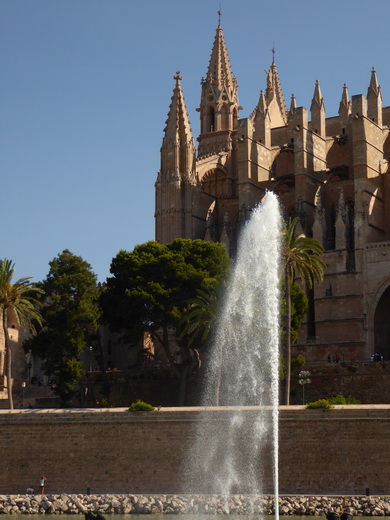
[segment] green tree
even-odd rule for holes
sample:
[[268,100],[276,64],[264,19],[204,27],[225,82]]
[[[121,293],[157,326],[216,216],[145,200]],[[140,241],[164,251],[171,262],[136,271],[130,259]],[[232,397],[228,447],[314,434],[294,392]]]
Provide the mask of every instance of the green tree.
[[[141,339],[144,332],[148,332],[155,341],[161,345],[171,365],[179,377],[184,378],[184,374],[188,372],[188,365],[196,362],[196,353],[192,346],[180,354],[180,363],[172,354],[170,342],[170,331],[175,331],[179,320],[187,306],[188,300],[195,297],[199,289],[208,290],[215,286],[229,271],[230,262],[227,253],[219,243],[210,243],[202,240],[177,239],[166,246],[152,241],[135,247],[133,252],[122,251],[113,259],[110,271],[112,275],[107,281],[107,288],[103,291],[101,300],[105,321],[109,323],[112,329],[124,333],[127,340],[137,344]],[[183,384],[179,393],[179,403],[184,400]]]
[[50,269],[46,278],[40,285],[44,293],[44,303],[42,309],[45,325],[41,332],[26,346],[44,360],[43,367],[47,375],[54,376],[56,380],[56,392],[60,397],[63,405],[67,405],[74,394],[74,384],[82,378],[84,374],[82,367],[81,358],[90,342],[90,338],[96,334],[101,313],[97,304],[99,296],[96,276],[92,271],[91,266],[79,256],[74,255],[69,250],[65,250],[49,263]]
[[8,404],[10,409],[14,409],[12,390],[12,351],[10,338],[8,330],[8,320],[11,312],[14,315],[19,326],[24,326],[28,327],[31,333],[35,335],[35,331],[34,321],[40,325],[42,320],[39,310],[39,303],[36,297],[43,291],[30,283],[31,277],[23,277],[12,283],[12,279],[15,271],[13,261],[6,259],[0,260],[0,309],[2,317],[2,326],[5,344],[5,373],[7,380],[7,386]]
[[313,279],[318,282],[323,281],[324,270],[326,266],[322,258],[324,250],[323,247],[318,240],[308,237],[303,234],[296,234],[296,227],[299,220],[297,217],[289,220],[284,229],[283,234],[283,244],[282,259],[284,268],[284,272],[286,297],[286,320],[285,324],[286,338],[286,404],[289,405],[290,401],[291,359],[291,285],[297,272],[303,282],[310,288],[313,286]]
[[178,323],[177,330],[178,339],[190,346],[196,344],[198,348],[205,348],[213,334],[222,298],[223,293],[226,288],[225,278],[221,283],[212,287],[198,290],[196,296],[187,302],[188,305],[181,317]]
[[[290,286],[291,316],[291,326],[290,333],[292,345],[296,342],[303,318],[307,314],[309,305],[308,304],[308,300],[304,290],[299,285],[297,282],[293,281]],[[286,341],[286,332],[285,328],[286,318],[286,293],[283,280],[282,296],[281,299],[281,323],[282,327],[281,334],[281,344],[285,345]]]

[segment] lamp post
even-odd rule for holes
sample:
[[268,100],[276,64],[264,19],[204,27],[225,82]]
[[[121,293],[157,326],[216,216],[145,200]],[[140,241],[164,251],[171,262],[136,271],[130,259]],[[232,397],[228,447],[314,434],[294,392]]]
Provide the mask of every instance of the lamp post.
[[93,371],[92,370],[92,359],[93,347],[91,346],[89,346],[89,372]]
[[308,371],[301,371],[299,374],[299,384],[302,385],[302,404],[305,405],[305,398],[304,391],[305,385],[311,383],[310,374],[310,372]]
[[21,387],[22,385],[22,408],[24,408],[24,393],[26,386],[26,382],[23,381]]

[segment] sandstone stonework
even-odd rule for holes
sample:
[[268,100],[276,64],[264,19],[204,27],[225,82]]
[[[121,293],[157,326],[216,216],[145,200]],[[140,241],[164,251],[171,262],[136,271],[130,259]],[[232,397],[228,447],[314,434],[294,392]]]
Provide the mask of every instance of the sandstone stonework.
[[[180,494],[185,479],[202,483],[202,478],[193,473],[189,474],[188,458],[191,454],[197,423],[205,414],[216,423],[221,431],[232,413],[232,409],[192,407],[175,409],[165,408],[151,412],[130,413],[125,409],[105,409],[0,411],[0,448],[1,454],[0,495],[25,493],[28,487],[37,488],[41,474],[47,478],[45,491],[48,495],[63,493],[86,493],[88,488],[94,494]],[[390,458],[390,405],[361,406],[338,406],[328,412],[321,410],[311,410],[298,406],[280,407],[279,483],[281,494],[323,495],[364,495],[367,487],[373,495],[389,495],[390,469],[388,462]],[[254,424],[258,414],[258,407],[244,407],[243,412],[248,425]],[[272,472],[266,467],[263,492],[273,493]],[[250,432],[246,431],[240,438],[243,443]],[[213,493],[209,487],[200,493]],[[240,453],[245,453],[245,449],[239,447]],[[196,471],[201,472],[201,464]]]
[[348,358],[368,359],[376,350],[390,360],[390,323],[387,318],[390,310],[390,204],[388,194],[390,187],[390,107],[382,107],[382,97],[376,71],[372,70],[367,95],[350,96],[346,85],[340,88],[341,98],[337,117],[326,117],[320,82],[316,80],[310,111],[298,106],[294,95],[287,110],[275,60],[267,73],[266,87],[249,117],[239,118],[238,86],[232,71],[222,29],[218,25],[206,77],[201,81],[200,124],[199,146],[195,148],[179,75],[174,76],[176,81],[161,150],[161,166],[156,183],[156,241],[167,243],[178,237],[221,241],[231,255],[235,254],[239,232],[254,206],[259,203],[268,189],[278,194],[285,216],[299,216],[301,230],[309,236],[313,236],[324,244],[326,268],[324,282],[309,293],[310,310],[293,351],[295,355],[301,353],[309,360],[319,360],[343,351]]

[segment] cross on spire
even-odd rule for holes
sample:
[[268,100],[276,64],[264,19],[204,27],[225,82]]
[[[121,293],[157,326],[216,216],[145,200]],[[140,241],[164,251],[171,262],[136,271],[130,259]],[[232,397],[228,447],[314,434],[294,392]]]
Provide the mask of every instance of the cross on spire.
[[218,18],[218,26],[220,26],[222,12],[221,11],[221,2],[219,3]]

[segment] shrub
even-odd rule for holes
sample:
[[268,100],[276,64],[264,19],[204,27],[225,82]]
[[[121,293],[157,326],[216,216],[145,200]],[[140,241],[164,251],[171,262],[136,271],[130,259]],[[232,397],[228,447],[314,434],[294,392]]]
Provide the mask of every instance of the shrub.
[[292,356],[291,361],[291,371],[294,372],[304,366],[306,362],[306,358],[302,355],[300,353],[297,357]]
[[333,407],[332,406],[328,399],[319,399],[319,400],[312,402],[308,403],[306,406],[306,408],[313,409],[320,409],[329,410]]
[[337,394],[337,395],[330,398],[329,399],[330,404],[347,404],[345,405],[352,404],[360,404],[360,400],[356,399],[351,396],[344,397],[342,394]]
[[112,408],[113,406],[113,405],[109,400],[109,399],[104,397],[97,401],[97,406],[101,408]]
[[146,411],[151,411],[155,410],[155,407],[151,405],[140,400],[137,400],[137,401],[131,404],[129,408],[129,411],[133,412]]

